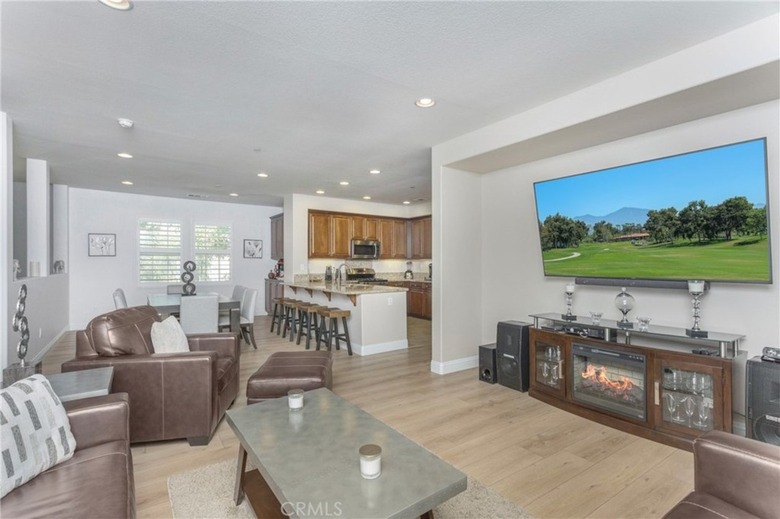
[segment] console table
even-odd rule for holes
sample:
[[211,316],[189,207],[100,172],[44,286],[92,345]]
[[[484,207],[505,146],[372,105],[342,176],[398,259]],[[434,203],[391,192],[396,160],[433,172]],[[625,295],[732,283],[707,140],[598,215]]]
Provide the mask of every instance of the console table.
[[586,318],[566,320],[559,313],[531,314],[535,326],[530,332],[530,396],[573,413],[634,434],[690,450],[693,439],[707,431],[715,429],[731,432],[732,382],[732,359],[741,354],[738,345],[745,336],[711,332],[707,338],[692,338],[687,336],[684,329],[653,325],[644,330],[620,328],[617,322],[603,319],[597,324]]

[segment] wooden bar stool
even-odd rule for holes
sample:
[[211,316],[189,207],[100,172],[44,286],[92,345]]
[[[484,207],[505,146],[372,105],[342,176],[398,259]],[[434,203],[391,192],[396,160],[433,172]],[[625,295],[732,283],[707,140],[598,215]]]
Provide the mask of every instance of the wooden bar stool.
[[[305,310],[313,304],[306,301],[295,301],[292,306],[293,312],[292,328],[290,330],[290,342],[294,342],[296,334],[299,338],[303,332],[304,320],[307,319],[309,314]],[[300,339],[298,339],[298,344],[300,344]]]
[[285,298],[283,309],[284,313],[282,331],[282,336],[284,339],[287,335],[288,330],[290,330],[292,335],[292,325],[295,315],[294,304],[298,302],[298,300],[290,298]]
[[284,310],[285,302],[286,298],[282,297],[278,297],[273,299],[272,323],[270,330],[271,334],[274,330],[275,325],[277,329],[277,335],[281,334],[281,329],[284,318],[285,311]]
[[315,343],[319,340],[320,328],[318,316],[318,311],[324,307],[315,304],[311,304],[305,308],[300,309],[301,314],[300,319],[300,330],[298,334],[296,344],[300,345],[302,338],[305,332],[306,339],[305,348],[309,350],[312,337],[315,337]]
[[[331,348],[331,342],[335,341],[336,350],[340,350],[340,340],[345,340],[349,355],[352,355],[351,343],[348,330],[347,318],[351,315],[351,311],[337,308],[326,308],[317,311],[321,318],[320,323],[320,335],[317,341],[317,350],[321,349],[319,344],[324,343],[330,352]],[[338,319],[342,318],[343,328],[343,332],[339,333]]]

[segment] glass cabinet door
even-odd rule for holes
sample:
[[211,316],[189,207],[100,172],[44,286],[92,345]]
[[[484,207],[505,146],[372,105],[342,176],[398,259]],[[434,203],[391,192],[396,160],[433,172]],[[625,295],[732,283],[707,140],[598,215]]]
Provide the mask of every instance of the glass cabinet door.
[[534,353],[532,361],[532,368],[534,372],[534,379],[538,388],[559,393],[563,397],[564,387],[564,353],[562,345],[554,345],[537,339],[534,344]]
[[655,384],[656,428],[697,436],[712,429],[723,430],[723,400],[721,381],[722,368],[677,361],[662,359],[656,359]]

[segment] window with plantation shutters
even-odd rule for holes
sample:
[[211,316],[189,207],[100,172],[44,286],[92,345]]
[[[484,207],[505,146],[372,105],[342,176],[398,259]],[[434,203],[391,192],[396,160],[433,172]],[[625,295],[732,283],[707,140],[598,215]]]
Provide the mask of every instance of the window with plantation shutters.
[[194,235],[193,244],[195,261],[197,268],[195,272],[196,280],[208,282],[209,281],[220,282],[231,281],[231,226],[227,224],[195,224],[193,229]]
[[139,224],[139,282],[144,283],[171,283],[180,282],[182,258],[182,239],[181,222],[167,222],[147,220],[141,220]]

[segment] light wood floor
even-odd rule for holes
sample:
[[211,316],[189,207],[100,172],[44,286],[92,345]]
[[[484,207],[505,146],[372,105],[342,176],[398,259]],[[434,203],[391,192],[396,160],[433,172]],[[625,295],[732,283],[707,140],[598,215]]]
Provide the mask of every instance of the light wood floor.
[[[408,322],[409,350],[363,357],[348,357],[345,350],[337,352],[334,367],[334,391],[521,506],[537,518],[659,518],[693,488],[693,461],[690,453],[629,435],[561,411],[513,390],[479,381],[476,368],[440,377],[430,372],[430,322],[412,318]],[[239,443],[223,419],[208,447],[190,447],[185,440],[134,445],[133,449],[138,517],[161,518],[171,517],[166,478],[175,473],[235,457]],[[271,352],[303,348],[268,333],[270,318],[258,317],[255,326],[259,351],[242,344],[241,387],[245,388],[247,379]],[[75,333],[67,333],[44,359],[43,373],[59,373],[61,363],[75,356]],[[247,405],[243,388],[234,406]]]

